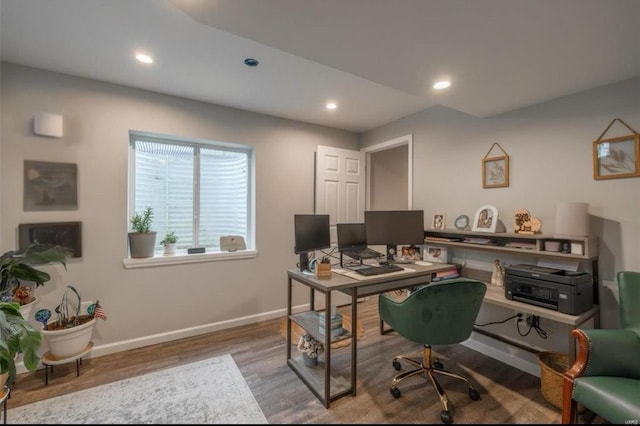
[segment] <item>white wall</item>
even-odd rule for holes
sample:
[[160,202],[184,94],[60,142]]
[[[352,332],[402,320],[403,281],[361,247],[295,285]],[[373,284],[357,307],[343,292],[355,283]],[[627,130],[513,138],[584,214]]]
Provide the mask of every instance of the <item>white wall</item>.
[[[95,355],[169,339],[190,333],[201,332],[286,313],[286,270],[294,267],[297,259],[293,252],[293,214],[313,212],[314,154],[317,144],[357,150],[357,135],[352,133],[95,81],[4,63],[2,72],[1,209],[1,252],[16,248],[16,228],[21,223],[82,221],[83,258],[69,261],[67,272],[60,266],[46,266],[54,278],[36,291],[40,301],[33,311],[45,307],[53,310],[67,285],[75,285],[85,299],[99,299],[109,318],[99,323],[93,339],[96,345]],[[258,256],[254,259],[225,261],[124,270],[122,261],[127,255],[127,165],[129,130],[134,130],[245,144],[255,147],[256,171],[256,233]],[[23,160],[77,163],[79,208],[75,211],[23,212]],[[31,117],[37,111],[49,111],[64,115],[64,137],[59,140],[33,134]]]
[[[434,213],[446,213],[447,228],[453,228],[453,222],[458,215],[465,214],[472,218],[479,206],[488,204],[496,206],[508,232],[513,232],[512,218],[516,209],[524,208],[542,221],[542,233],[554,234],[556,204],[560,201],[589,202],[590,230],[600,241],[599,269],[602,328],[613,328],[619,325],[615,273],[621,270],[640,270],[640,177],[604,180],[593,180],[592,142],[598,138],[614,118],[619,118],[636,130],[640,132],[640,78],[591,90],[486,119],[476,118],[446,107],[436,106],[361,135],[361,146],[367,146],[408,134],[413,134],[414,148],[414,207],[425,211],[425,226],[429,227]],[[510,186],[505,188],[482,189],[481,161],[494,142],[498,142],[510,157]],[[483,269],[490,271],[492,259],[499,256],[457,251],[455,260],[476,262]],[[482,312],[479,321],[507,318],[509,312]],[[629,134],[629,130],[617,122],[605,137]],[[536,258],[504,258],[503,264],[536,262]],[[553,346],[557,344],[527,336],[528,343]],[[543,328],[553,329],[554,324],[543,323]],[[567,347],[563,335],[558,345]],[[509,328],[515,336],[515,326],[510,323]]]

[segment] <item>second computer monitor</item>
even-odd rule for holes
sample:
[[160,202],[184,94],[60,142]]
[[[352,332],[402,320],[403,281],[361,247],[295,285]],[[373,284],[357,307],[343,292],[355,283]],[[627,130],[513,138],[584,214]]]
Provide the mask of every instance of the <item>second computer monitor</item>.
[[424,244],[424,214],[423,210],[373,210],[364,212],[366,230],[367,234],[367,243],[370,245],[383,245],[387,246],[387,254],[388,260],[392,261],[395,255],[397,246],[401,244],[412,245],[419,245]]
[[337,223],[337,235],[338,249],[341,251],[359,248],[367,247],[367,240],[366,227],[364,223]]

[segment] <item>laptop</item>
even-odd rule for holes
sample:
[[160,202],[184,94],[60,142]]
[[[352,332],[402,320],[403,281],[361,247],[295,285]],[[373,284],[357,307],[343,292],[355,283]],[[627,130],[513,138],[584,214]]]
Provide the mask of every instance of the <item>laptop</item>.
[[383,254],[367,247],[366,227],[364,223],[337,223],[337,232],[338,250],[343,254],[357,260],[376,258],[384,256]]

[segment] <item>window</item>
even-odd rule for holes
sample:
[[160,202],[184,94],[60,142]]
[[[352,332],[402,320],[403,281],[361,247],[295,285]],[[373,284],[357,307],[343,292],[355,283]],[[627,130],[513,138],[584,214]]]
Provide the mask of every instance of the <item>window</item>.
[[219,238],[226,235],[239,235],[244,237],[248,249],[253,247],[252,230],[252,149],[246,146],[227,143],[191,140],[130,132],[131,156],[129,218],[149,206],[153,208],[152,230],[157,232],[157,243],[156,254],[161,254],[162,248],[159,243],[167,232],[174,231],[178,239],[176,246],[179,254],[191,247],[205,247],[208,252],[219,250]]

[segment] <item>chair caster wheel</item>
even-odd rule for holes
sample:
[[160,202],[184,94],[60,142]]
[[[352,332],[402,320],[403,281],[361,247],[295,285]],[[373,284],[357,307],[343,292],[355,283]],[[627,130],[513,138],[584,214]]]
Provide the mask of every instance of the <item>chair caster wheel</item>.
[[396,387],[392,387],[394,388],[390,388],[390,391],[391,395],[395,398],[399,398],[401,395],[401,391]]
[[444,369],[444,365],[442,364],[438,358],[436,358],[436,359],[433,363],[433,367],[436,369]]
[[395,369],[395,370],[400,371],[401,369],[401,363],[399,361],[395,360],[392,363],[392,364]]
[[469,387],[468,393],[471,400],[476,401],[480,399],[480,397],[479,393],[476,389],[470,388]]
[[449,411],[444,411],[444,409],[441,413],[441,421],[446,424],[448,424],[452,423],[452,418]]

